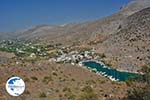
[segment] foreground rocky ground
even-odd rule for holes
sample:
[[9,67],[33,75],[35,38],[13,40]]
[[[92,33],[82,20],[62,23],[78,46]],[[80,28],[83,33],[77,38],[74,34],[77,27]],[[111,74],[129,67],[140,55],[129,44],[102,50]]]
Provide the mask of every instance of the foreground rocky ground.
[[[1,74],[0,77],[0,95],[2,99],[3,100],[39,100],[43,99],[48,100],[84,100],[82,99],[85,95],[85,97],[91,97],[96,99],[90,99],[93,100],[103,100],[104,98],[118,100],[124,96],[128,87],[126,83],[120,82],[113,82],[109,80],[104,77],[98,75],[94,72],[90,72],[89,70],[76,65],[66,64],[58,64],[51,62],[47,60],[42,60],[34,62],[24,62],[24,64],[18,63],[20,64],[14,64],[14,60],[11,59],[9,63],[7,64],[1,64],[0,67]],[[13,97],[8,94],[5,89],[5,84],[8,78],[14,76],[18,76],[22,78],[25,82],[26,86],[26,89],[24,93],[19,97]]]

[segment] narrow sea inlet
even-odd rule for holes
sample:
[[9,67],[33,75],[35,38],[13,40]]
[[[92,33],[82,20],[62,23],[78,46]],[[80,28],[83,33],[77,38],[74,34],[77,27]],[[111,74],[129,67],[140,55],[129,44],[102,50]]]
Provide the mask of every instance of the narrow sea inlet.
[[126,72],[120,71],[117,70],[104,65],[104,64],[96,62],[97,61],[86,61],[82,62],[83,65],[90,69],[94,70],[99,74],[104,76],[107,77],[113,81],[125,81],[132,77],[133,78],[137,78],[139,74],[137,73]]

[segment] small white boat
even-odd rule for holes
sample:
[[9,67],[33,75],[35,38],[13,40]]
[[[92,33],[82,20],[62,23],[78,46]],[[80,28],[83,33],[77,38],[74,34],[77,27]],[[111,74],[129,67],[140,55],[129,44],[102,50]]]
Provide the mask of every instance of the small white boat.
[[104,74],[105,77],[107,77],[107,74]]

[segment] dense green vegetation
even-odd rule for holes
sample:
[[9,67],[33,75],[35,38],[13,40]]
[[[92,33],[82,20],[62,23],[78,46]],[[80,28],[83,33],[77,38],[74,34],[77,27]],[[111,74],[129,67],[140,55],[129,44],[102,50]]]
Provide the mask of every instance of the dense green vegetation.
[[34,56],[38,57],[38,56],[42,57],[47,55],[45,48],[45,47],[42,46],[38,44],[33,44],[30,42],[25,42],[17,40],[9,40],[5,41],[6,40],[0,42],[0,51],[12,52],[17,56],[22,57],[27,56],[36,57]]

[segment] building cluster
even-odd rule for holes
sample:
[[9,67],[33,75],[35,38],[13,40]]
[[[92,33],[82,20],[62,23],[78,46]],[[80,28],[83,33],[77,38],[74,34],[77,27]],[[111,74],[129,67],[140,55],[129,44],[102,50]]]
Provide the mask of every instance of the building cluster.
[[59,56],[54,58],[51,58],[50,61],[55,61],[57,63],[69,63],[73,64],[73,65],[82,61],[87,60],[96,59],[98,56],[94,54],[93,50],[85,51],[81,52],[77,51],[70,51],[69,53],[65,53],[61,50],[60,49],[61,52]]

